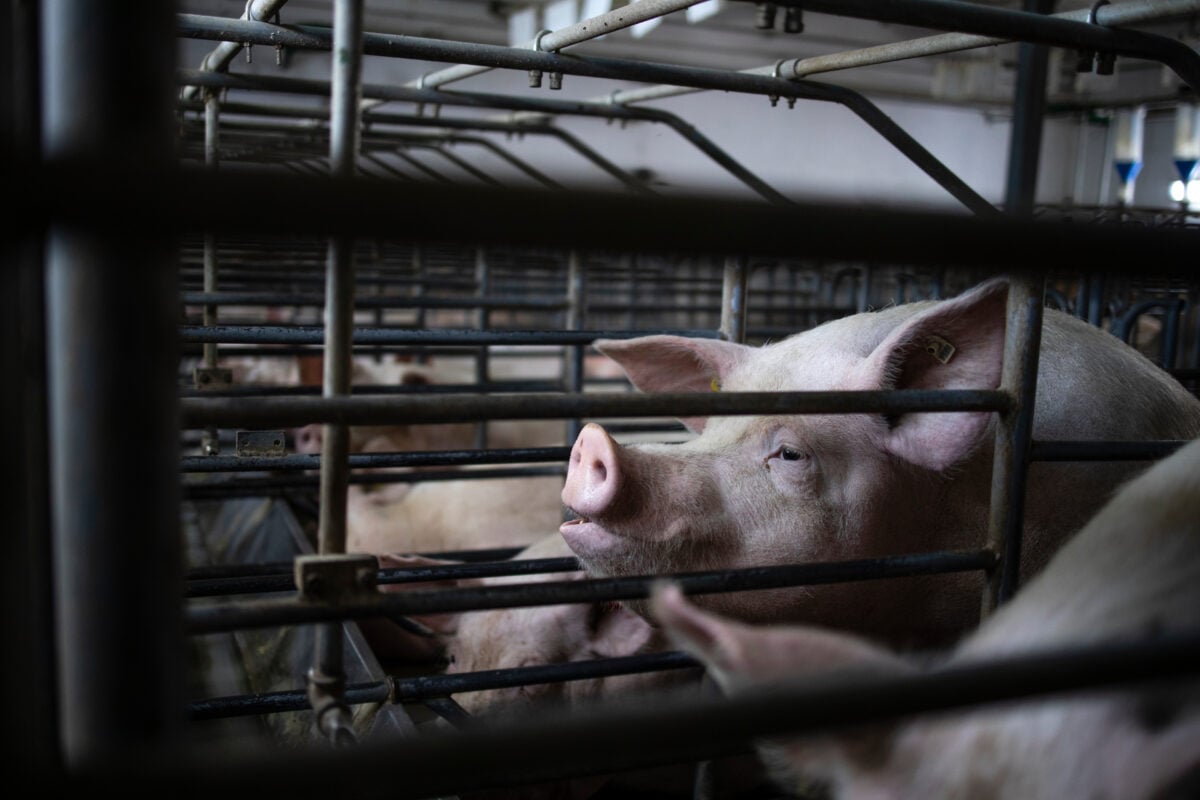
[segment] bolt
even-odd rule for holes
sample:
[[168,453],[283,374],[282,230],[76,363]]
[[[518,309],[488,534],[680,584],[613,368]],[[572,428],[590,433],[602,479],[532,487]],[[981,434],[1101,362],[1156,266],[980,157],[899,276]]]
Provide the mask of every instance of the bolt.
[[550,77],[549,88],[552,90],[560,90],[562,87],[562,82],[563,76],[561,72],[551,72]]
[[788,97],[787,100],[787,104],[789,109],[793,109],[795,107],[796,99],[795,97]]
[[529,70],[528,76],[529,82],[529,88],[541,88],[543,73],[541,70]]
[[1095,51],[1089,50],[1079,50],[1076,63],[1076,72],[1081,73],[1090,73],[1093,69],[1093,65],[1096,55]]
[[252,49],[253,45],[250,43],[245,43],[244,47],[246,55],[246,63],[248,64],[252,63]]
[[779,100],[779,96],[775,95],[770,95],[769,98],[770,104],[773,108],[777,106]]
[[325,582],[319,574],[311,573],[304,577],[304,589],[305,593],[318,598],[323,592]]
[[759,29],[770,29],[774,28],[777,9],[776,3],[767,2],[756,3],[755,27]]
[[1112,75],[1115,70],[1115,66],[1116,54],[1112,51],[1100,53],[1097,59],[1097,65],[1096,72],[1100,75]]
[[790,6],[785,9],[784,26],[784,32],[797,34],[803,32],[805,26],[802,17],[802,9]]
[[357,582],[360,587],[364,589],[370,589],[374,587],[376,583],[376,572],[370,568],[362,568],[357,571]]

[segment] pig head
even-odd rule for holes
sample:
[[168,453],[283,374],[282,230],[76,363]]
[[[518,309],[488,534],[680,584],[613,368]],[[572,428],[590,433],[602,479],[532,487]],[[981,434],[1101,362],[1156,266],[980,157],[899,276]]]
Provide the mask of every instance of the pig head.
[[[1031,800],[1071,797],[1171,800],[1193,797],[1200,782],[1200,678],[1179,682],[1013,703],[818,736],[760,743],[760,750],[779,782],[794,790],[823,786],[835,800],[878,798],[977,798]],[[1200,443],[1196,441],[1130,483],[1058,553],[1035,579],[943,659],[951,665],[1077,645],[1134,640],[1166,633],[1200,631]],[[689,603],[674,585],[658,586],[652,599],[655,617],[681,647],[697,656],[730,695],[821,675],[905,674],[922,667],[865,638],[813,626],[752,626],[708,613]]]
[[[619,445],[597,424],[585,426],[573,448],[561,500],[579,517],[562,525],[562,535],[593,576],[680,572],[869,557],[983,546],[987,524],[994,423],[991,412],[737,416],[681,419],[696,436],[680,444]],[[997,278],[950,300],[907,304],[846,317],[762,347],[670,336],[598,341],[595,346],[621,364],[636,387],[649,392],[925,389],[994,389],[1000,384],[1008,283]],[[1046,310],[1033,436],[1048,439],[1176,439],[1200,435],[1200,403],[1172,378],[1116,337],[1062,313]],[[902,646],[948,643],[978,621],[979,575],[958,575],[704,596],[697,603],[744,620],[813,622],[882,637]],[[1031,575],[1134,468],[1124,464],[1034,464],[1029,485],[1023,571]],[[645,615],[645,604],[629,603]]]

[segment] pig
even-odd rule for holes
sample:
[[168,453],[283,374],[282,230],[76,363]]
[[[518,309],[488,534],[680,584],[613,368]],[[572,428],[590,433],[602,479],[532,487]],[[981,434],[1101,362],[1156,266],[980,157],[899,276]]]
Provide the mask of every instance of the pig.
[[[1072,797],[1142,800],[1194,797],[1200,784],[1200,680],[1199,676],[1174,682],[1030,700],[807,737],[764,741],[757,744],[775,779],[789,789],[823,786],[834,800],[866,798],[979,798],[1029,800]],[[961,665],[1076,646],[1148,640],[1165,634],[1200,631],[1200,440],[1195,440],[1131,481],[1011,600],[934,663]],[[929,666],[883,645],[849,633],[804,626],[749,625],[705,612],[687,601],[673,583],[657,586],[652,597],[653,615],[678,646],[700,658],[729,695],[827,673],[856,670],[885,675],[913,674]]]
[[[616,602],[567,604],[422,616],[415,619],[436,633],[433,638],[417,638],[387,620],[370,620],[359,623],[368,640],[385,665],[399,663],[410,672],[414,663],[446,662],[447,675],[659,652],[669,649],[665,634]],[[455,698],[476,724],[556,710],[577,709],[630,693],[664,691],[700,693],[702,672],[699,667],[632,675],[606,677],[458,694]],[[680,797],[691,784],[693,768],[686,765],[611,776],[597,776],[467,795],[478,800],[569,798],[583,800],[606,787],[610,791],[669,791]],[[581,571],[533,575],[437,581],[436,588],[493,586],[583,579]],[[557,558],[571,555],[560,535],[554,531],[525,548],[515,559]],[[396,554],[383,554],[377,557],[381,568],[415,567],[454,562]],[[382,585],[382,592],[420,591],[430,583]]]
[[562,480],[558,475],[423,481],[411,484],[383,484],[384,488],[376,490],[369,485],[354,484],[347,488],[346,548],[348,552],[368,554],[438,552],[530,545],[555,529],[562,521],[562,508],[558,498]]
[[[620,446],[598,425],[588,424],[574,443],[560,499],[576,514],[560,531],[592,576],[655,574],[815,561],[832,561],[984,546],[989,508],[995,421],[989,412],[938,413],[696,417],[681,420],[695,435],[685,443]],[[622,365],[635,387],[650,392],[917,389],[993,389],[999,385],[1006,322],[1007,280],[995,277],[951,299],[910,303],[849,316],[758,348],[725,341],[668,336],[596,341],[596,347]],[[1044,320],[1033,434],[1036,439],[1102,440],[1191,439],[1200,433],[1200,402],[1175,380],[1115,336],[1048,308]],[[962,574],[703,596],[703,607],[747,621],[809,622],[875,636],[897,646],[939,646],[951,643],[978,623],[982,576]],[[1021,578],[1031,577],[1124,479],[1142,466],[1128,463],[1034,463],[1029,472]],[[631,601],[630,608],[645,615],[645,603]]]

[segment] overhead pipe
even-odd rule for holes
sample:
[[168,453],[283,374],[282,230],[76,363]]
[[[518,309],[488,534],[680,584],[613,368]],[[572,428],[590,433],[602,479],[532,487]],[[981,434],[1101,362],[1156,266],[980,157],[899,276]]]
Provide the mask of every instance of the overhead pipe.
[[[234,57],[243,49],[244,45],[241,41],[225,41],[205,55],[199,68],[202,70],[220,72],[227,70]],[[287,0],[248,0],[240,19],[251,21],[267,21],[278,17],[281,8],[286,4]],[[181,96],[185,99],[193,99],[196,95],[199,87],[189,86],[183,89]]]

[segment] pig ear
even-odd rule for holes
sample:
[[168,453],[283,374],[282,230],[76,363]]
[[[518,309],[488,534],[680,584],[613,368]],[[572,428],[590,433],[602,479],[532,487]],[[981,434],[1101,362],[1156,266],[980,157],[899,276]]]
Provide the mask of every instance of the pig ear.
[[[866,360],[867,382],[885,389],[994,389],[1000,385],[1006,322],[1008,280],[995,278],[953,299],[942,301],[914,316],[890,334]],[[990,412],[957,412],[953,413],[913,413],[888,418],[889,428],[885,448],[902,459],[940,472],[965,458],[983,437],[992,416]]]
[[[745,359],[751,348],[744,345],[718,340],[656,335],[625,340],[596,340],[594,347],[620,364],[635,387],[643,392],[708,392],[718,390],[732,370]],[[706,421],[704,417],[680,418],[685,426],[697,433],[702,431]]]
[[[360,621],[360,628],[374,651],[382,659],[409,662],[425,662],[434,660],[443,654],[447,639],[457,632],[460,614],[437,614],[408,617],[407,621],[393,620],[382,617]],[[382,554],[377,556],[380,569],[416,568],[458,563],[451,561],[399,554]],[[468,585],[474,581],[450,579],[397,584],[381,584],[378,590],[385,593],[426,590],[433,588],[451,588]]]
[[587,623],[591,650],[599,657],[618,657],[634,655],[649,643],[655,632],[650,624],[618,602],[594,604],[588,608],[588,619]]
[[888,673],[909,671],[913,668],[907,661],[857,636],[812,627],[792,626],[752,626],[725,620],[701,610],[687,601],[676,585],[664,583],[655,588],[651,602],[652,612],[678,646],[702,660],[725,691],[740,689],[756,683],[794,679],[807,674],[827,674],[839,669]]

